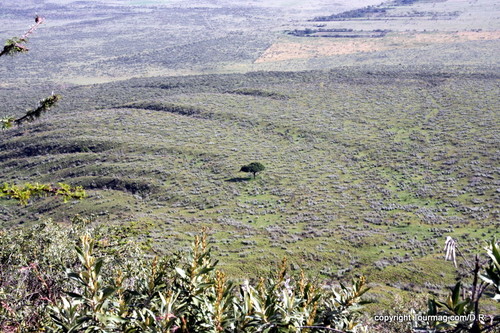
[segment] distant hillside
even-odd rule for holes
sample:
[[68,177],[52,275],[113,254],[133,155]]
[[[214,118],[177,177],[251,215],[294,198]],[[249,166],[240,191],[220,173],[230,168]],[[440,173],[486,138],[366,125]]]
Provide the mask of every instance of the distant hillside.
[[[387,11],[356,18],[350,11],[375,4],[353,1],[350,6],[313,1],[310,8],[299,2],[277,1],[267,7],[264,1],[250,2],[193,1],[157,7],[154,0],[140,6],[128,6],[134,1],[98,2],[38,2],[48,19],[29,42],[30,52],[17,58],[0,58],[0,116],[19,115],[53,91],[63,96],[59,106],[34,123],[0,133],[0,182],[67,183],[86,187],[88,199],[66,203],[46,197],[20,208],[14,201],[1,200],[0,224],[4,230],[36,224],[47,218],[69,224],[74,215],[89,216],[103,224],[119,225],[161,254],[185,248],[202,226],[210,228],[212,248],[232,276],[255,276],[286,255],[295,269],[302,268],[322,281],[347,280],[355,274],[365,273],[382,303],[386,294],[432,293],[454,279],[455,267],[441,263],[444,238],[452,235],[466,252],[484,248],[483,240],[498,233],[500,215],[498,158],[500,113],[498,48],[499,42],[498,10],[492,1],[402,1],[382,4]],[[30,6],[9,5],[2,34],[9,38],[30,25],[20,20],[38,6],[30,1]],[[257,161],[266,167],[254,178],[240,171],[242,166]],[[322,15],[336,20],[310,20]]]
[[[215,249],[229,258],[229,264],[257,267],[285,254],[328,277],[347,274],[356,266],[375,280],[400,285],[411,281],[389,273],[410,264],[429,273],[421,278],[440,284],[438,274],[427,271],[429,261],[439,252],[445,235],[453,235],[469,246],[481,246],[476,240],[497,231],[499,218],[498,173],[494,171],[498,161],[498,73],[484,71],[473,74],[454,68],[407,71],[383,67],[370,71],[350,69],[288,73],[284,72],[145,78],[100,85],[68,88],[59,107],[39,123],[0,133],[0,166],[3,171],[2,181],[65,182],[86,187],[91,195],[85,201],[66,204],[49,199],[37,201],[25,209],[3,202],[0,218],[4,226],[35,222],[40,216],[66,220],[74,214],[95,214],[102,222],[123,223],[138,221],[141,228],[154,231],[152,241],[160,250],[166,239],[176,239],[180,244],[202,225],[211,227],[216,237]],[[241,165],[260,160],[267,168],[253,181],[239,171]],[[411,277],[417,289],[423,286]],[[348,248],[350,256],[341,255]]]
[[32,77],[62,84],[90,84],[142,77],[224,73],[242,73],[262,70],[267,71],[329,69],[345,66],[412,65],[499,65],[496,55],[500,38],[499,10],[494,2],[486,0],[469,1],[348,1],[332,2],[310,1],[305,5],[300,2],[268,1],[189,1],[176,2],[143,1],[46,1],[0,4],[4,25],[0,32],[6,38],[20,34],[26,30],[36,12],[47,17],[46,23],[30,40],[31,53],[29,59],[22,57],[2,61],[0,76],[5,79],[0,85],[17,85],[34,84]]

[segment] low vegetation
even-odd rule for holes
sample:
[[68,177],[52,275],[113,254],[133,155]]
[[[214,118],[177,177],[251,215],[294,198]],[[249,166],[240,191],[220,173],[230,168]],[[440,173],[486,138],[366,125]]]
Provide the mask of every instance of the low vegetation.
[[[202,224],[210,228],[212,253],[221,260],[220,268],[235,279],[263,276],[266,270],[283,256],[288,257],[292,274],[300,268],[324,283],[340,281],[345,283],[363,274],[372,285],[370,296],[376,305],[368,305],[365,313],[373,315],[394,307],[395,296],[422,302],[433,294],[440,300],[445,289],[454,286],[455,267],[442,263],[442,249],[446,235],[458,239],[466,255],[479,252],[485,240],[497,234],[498,223],[495,164],[496,158],[495,129],[491,124],[497,123],[497,75],[488,70],[462,73],[453,68],[430,69],[427,73],[388,67],[377,72],[354,68],[323,71],[144,78],[102,85],[79,87],[66,90],[59,106],[36,122],[0,133],[0,165],[3,182],[21,185],[27,182],[46,184],[64,183],[84,186],[88,199],[66,203],[48,198],[31,201],[25,208],[2,200],[0,219],[5,229],[37,224],[41,217],[66,222],[75,214],[98,216],[101,223],[127,227],[132,223],[154,250],[167,256],[173,251],[185,248]],[[129,103],[164,105],[199,110],[195,115],[125,106]],[[260,160],[267,169],[249,182],[239,172],[241,165]],[[241,88],[287,94],[287,99],[227,93]],[[499,306],[485,301],[485,313],[494,313]]]
[[4,197],[18,200],[22,205],[27,205],[31,197],[50,196],[62,196],[66,202],[71,199],[81,199],[85,197],[85,191],[82,186],[72,187],[67,184],[59,183],[58,186],[53,186],[45,184],[32,184],[28,183],[23,186],[19,186],[5,183],[6,184],[0,185],[0,198]]
[[[143,12],[129,7],[82,3],[66,4],[45,4],[48,14],[59,13],[52,30],[30,42],[32,61],[2,57],[0,97],[2,101],[0,143],[0,166],[2,173],[0,220],[0,331],[120,331],[301,332],[348,331],[409,332],[415,329],[443,331],[486,332],[498,330],[498,220],[498,95],[497,30],[488,25],[495,12],[491,4],[473,2],[396,1],[333,15],[320,22],[288,20],[280,9],[247,8],[238,0],[219,7],[145,6]],[[408,313],[442,317],[426,320],[381,322],[374,315],[393,316]],[[1,55],[26,52],[25,37],[9,39]],[[9,23],[31,9],[3,3]],[[448,256],[459,250],[456,264],[442,262],[442,246],[446,237]],[[31,106],[32,100],[42,100],[39,107],[20,116],[11,116]],[[212,231],[197,237],[190,251],[187,246],[204,225]],[[271,276],[266,271],[284,257],[288,257]],[[238,177],[238,170],[253,174],[254,179]],[[489,239],[486,256],[476,256]],[[265,166],[257,162],[239,168],[243,161],[265,161]],[[50,199],[51,195],[62,195],[66,202]],[[117,81],[104,84],[72,85],[102,81]],[[40,51],[40,44],[59,50]],[[358,306],[370,299],[361,315]],[[447,322],[450,315],[467,316]],[[319,10],[311,4],[310,17]],[[109,31],[103,44],[101,31]],[[411,29],[400,24],[411,20]],[[168,22],[158,30],[157,21]]]
[[[5,332],[31,332],[45,330],[53,332],[87,331],[100,332],[189,332],[202,330],[208,332],[364,332],[377,325],[376,321],[369,320],[360,325],[362,305],[368,302],[361,297],[369,290],[364,277],[357,278],[349,288],[342,284],[338,287],[326,286],[307,278],[304,272],[290,274],[286,258],[282,260],[276,271],[261,277],[235,281],[217,267],[217,260],[213,259],[209,245],[212,238],[207,232],[195,237],[191,250],[165,256],[149,256],[150,248],[147,242],[138,242],[132,230],[93,223],[91,219],[77,216],[67,225],[56,224],[49,220],[32,227],[1,234],[0,245],[0,329]],[[499,264],[500,256],[498,243],[494,239],[488,248],[489,263],[480,267],[478,261],[474,273],[472,297],[462,298],[459,282],[446,301],[430,300],[428,310],[418,309],[412,314],[418,319],[426,315],[445,319],[417,320],[421,327],[439,332],[493,332],[500,323],[500,316],[489,316],[480,312],[479,301],[488,286],[494,286],[493,297],[498,300],[500,275]],[[461,319],[445,320],[454,316]],[[484,281],[479,284],[478,276]],[[383,330],[390,331],[390,326]]]
[[191,251],[165,257],[148,258],[128,237],[123,238],[121,228],[92,227],[88,219],[75,218],[70,226],[61,226],[48,221],[22,231],[2,235],[0,246],[1,283],[0,288],[0,330],[30,332],[44,330],[55,332],[85,331],[102,332],[189,332],[202,330],[206,332],[290,332],[318,330],[323,327],[338,330],[358,331],[357,317],[362,304],[361,297],[368,290],[364,278],[357,279],[351,287],[325,288],[306,278],[304,274],[292,276],[287,272],[289,267],[285,258],[274,273],[264,277],[238,282],[230,280],[224,272],[217,269],[217,262],[211,256],[206,233],[196,237]]

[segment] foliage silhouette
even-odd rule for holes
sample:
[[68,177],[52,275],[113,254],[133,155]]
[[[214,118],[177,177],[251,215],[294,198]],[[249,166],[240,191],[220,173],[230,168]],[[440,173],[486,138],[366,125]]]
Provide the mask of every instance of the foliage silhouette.
[[259,162],[252,162],[251,164],[245,165],[241,167],[240,172],[252,173],[254,178],[255,178],[257,173],[263,171],[265,168],[265,166]]

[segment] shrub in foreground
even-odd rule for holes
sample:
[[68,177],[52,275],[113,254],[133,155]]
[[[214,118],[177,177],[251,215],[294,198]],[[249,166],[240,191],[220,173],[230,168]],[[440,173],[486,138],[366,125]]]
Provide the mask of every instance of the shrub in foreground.
[[82,227],[81,219],[68,228],[48,222],[28,230],[20,230],[5,236],[0,243],[0,256],[3,276],[0,282],[0,330],[7,331],[98,332],[313,332],[335,331],[354,332],[363,330],[356,320],[363,301],[359,298],[368,290],[364,277],[356,280],[351,287],[325,288],[307,279],[303,274],[294,278],[288,274],[286,259],[282,261],[275,273],[258,279],[253,283],[247,280],[241,283],[229,280],[223,271],[217,269],[217,261],[212,258],[207,243],[206,234],[196,237],[190,252],[166,257],[149,259],[131,243],[125,243],[114,229]]
[[[303,273],[297,276],[290,276],[285,258],[274,273],[257,279],[238,282],[230,280],[223,271],[217,269],[217,261],[212,258],[205,233],[195,238],[191,251],[168,256],[152,258],[142,251],[143,246],[129,237],[130,230],[121,227],[91,226],[90,219],[75,217],[70,227],[46,221],[35,226],[1,233],[0,242],[0,332],[7,332],[196,332],[358,332],[367,331],[366,327],[358,324],[360,310],[364,302],[360,298],[368,289],[364,278],[359,278],[349,287],[342,285],[338,288],[325,287],[306,278]],[[473,268],[472,285],[466,287],[466,283],[458,283],[446,300],[430,299],[427,314],[445,317],[475,314],[479,318],[479,301],[487,289],[495,300],[499,299],[500,255],[498,243],[494,239],[486,248],[489,259],[482,264],[477,260]],[[477,320],[445,321],[436,320],[425,323],[415,323],[420,329],[407,328],[409,332],[495,332],[500,325],[500,316],[493,314]],[[377,332],[394,332],[389,327],[375,325]]]

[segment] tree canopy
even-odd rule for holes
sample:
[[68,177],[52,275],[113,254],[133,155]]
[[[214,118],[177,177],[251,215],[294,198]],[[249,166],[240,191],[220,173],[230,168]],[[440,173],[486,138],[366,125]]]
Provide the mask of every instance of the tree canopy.
[[241,167],[240,172],[243,172],[252,173],[255,179],[257,173],[263,171],[265,168],[265,166],[259,162],[252,162],[251,164],[245,165]]

